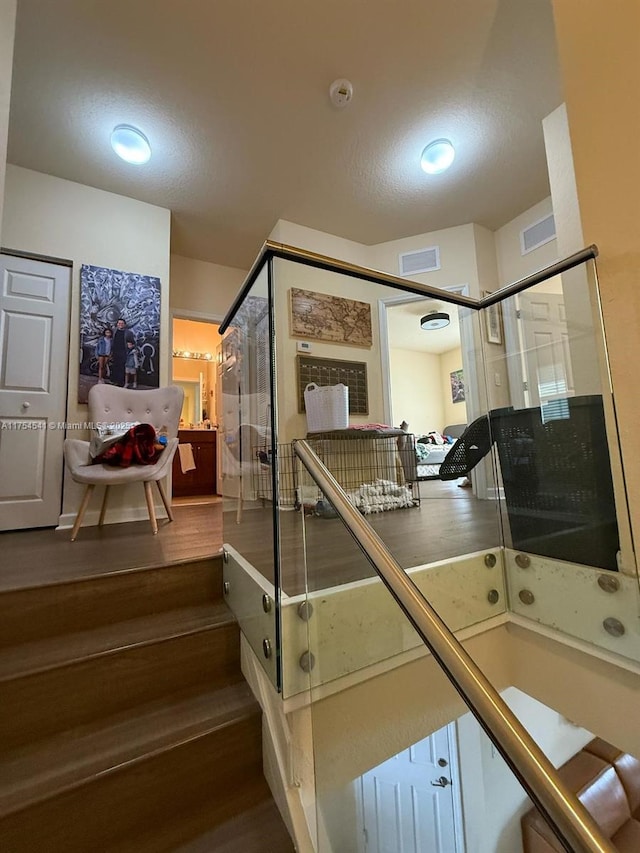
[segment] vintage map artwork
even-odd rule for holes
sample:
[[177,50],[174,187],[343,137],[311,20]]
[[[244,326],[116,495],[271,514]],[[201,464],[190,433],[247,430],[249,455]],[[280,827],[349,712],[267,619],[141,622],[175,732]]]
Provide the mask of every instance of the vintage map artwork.
[[325,294],[291,288],[291,336],[299,337],[363,347],[372,347],[371,304]]

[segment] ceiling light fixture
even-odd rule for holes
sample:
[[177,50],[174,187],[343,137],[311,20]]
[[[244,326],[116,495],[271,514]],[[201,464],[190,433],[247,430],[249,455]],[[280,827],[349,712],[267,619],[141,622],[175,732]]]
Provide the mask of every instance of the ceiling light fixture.
[[131,125],[121,124],[115,127],[111,135],[111,144],[113,149],[118,156],[130,164],[140,165],[147,163],[151,156],[151,147],[148,139],[141,131]]
[[421,158],[421,168],[428,174],[439,174],[447,170],[453,162],[455,157],[455,150],[451,142],[446,139],[437,139],[432,142],[423,150]]
[[423,330],[435,330],[444,328],[450,324],[450,316],[448,313],[437,311],[433,311],[422,317],[420,321],[420,325]]

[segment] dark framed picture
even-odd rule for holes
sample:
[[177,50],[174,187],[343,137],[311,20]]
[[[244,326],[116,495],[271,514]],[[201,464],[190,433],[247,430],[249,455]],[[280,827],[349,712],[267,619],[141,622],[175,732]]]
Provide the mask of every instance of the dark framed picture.
[[450,379],[452,399],[452,403],[465,402],[465,388],[464,383],[463,370],[459,369],[450,373]]
[[[500,345],[503,341],[502,335],[501,312],[499,304],[496,304],[483,309],[486,325],[486,332],[487,342]],[[489,291],[484,291],[483,296],[491,295]]]
[[97,383],[110,384],[137,389],[159,388],[160,290],[160,281],[158,277],[82,264],[80,275],[80,335],[78,403],[87,403],[90,388]]

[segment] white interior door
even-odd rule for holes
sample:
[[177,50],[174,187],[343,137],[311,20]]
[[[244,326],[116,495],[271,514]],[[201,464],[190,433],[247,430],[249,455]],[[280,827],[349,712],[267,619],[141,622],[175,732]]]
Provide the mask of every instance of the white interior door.
[[366,853],[461,853],[464,849],[459,814],[461,799],[457,769],[457,757],[453,740],[455,727],[447,726],[361,776],[361,786],[364,845]]
[[61,506],[64,429],[68,375],[70,268],[6,255],[0,255],[0,530],[58,525]]
[[563,399],[575,395],[568,331],[565,312],[564,298],[562,294],[544,293],[524,294],[519,296],[520,318],[527,376],[526,379],[530,405],[543,407],[559,398]]

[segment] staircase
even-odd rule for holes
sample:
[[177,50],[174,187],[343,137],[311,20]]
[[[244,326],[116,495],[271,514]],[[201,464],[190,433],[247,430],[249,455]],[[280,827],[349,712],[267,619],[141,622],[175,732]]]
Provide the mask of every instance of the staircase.
[[5,853],[145,852],[180,851],[192,853],[290,853],[294,848],[262,774],[261,712],[239,670],[239,628],[222,598],[222,563],[219,557],[151,568],[122,571],[0,592],[0,849]]

